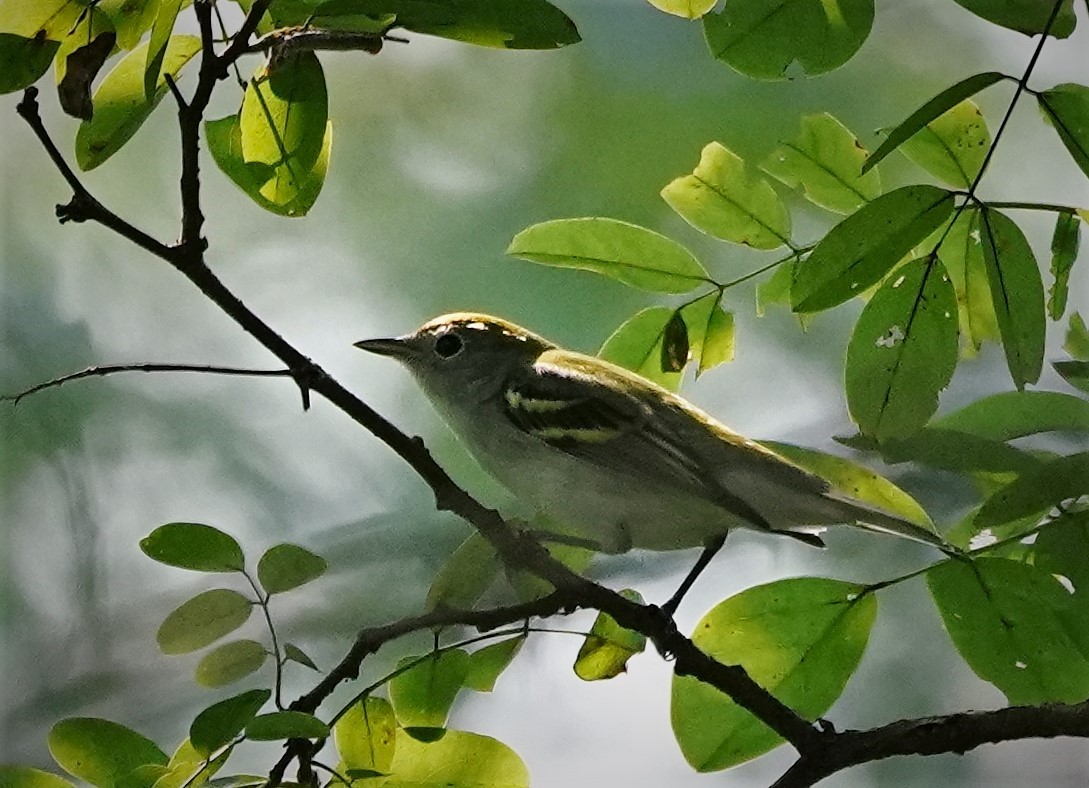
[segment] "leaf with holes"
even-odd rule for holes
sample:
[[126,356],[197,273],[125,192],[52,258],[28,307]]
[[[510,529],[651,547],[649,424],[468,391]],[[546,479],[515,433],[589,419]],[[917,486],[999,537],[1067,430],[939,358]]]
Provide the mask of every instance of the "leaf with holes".
[[973,357],[986,341],[999,341],[1001,337],[990,292],[984,258],[978,210],[965,210],[956,218],[939,248],[938,255],[953,283],[957,297],[962,357]]
[[913,260],[896,270],[867,303],[854,329],[847,350],[845,387],[850,414],[863,434],[881,441],[905,437],[920,429],[937,409],[939,392],[949,383],[957,362],[956,295],[942,264],[935,258]]
[[900,146],[900,150],[907,158],[939,179],[955,187],[969,188],[980,173],[991,144],[991,137],[985,120],[979,107],[974,101],[966,99],[930,122]]

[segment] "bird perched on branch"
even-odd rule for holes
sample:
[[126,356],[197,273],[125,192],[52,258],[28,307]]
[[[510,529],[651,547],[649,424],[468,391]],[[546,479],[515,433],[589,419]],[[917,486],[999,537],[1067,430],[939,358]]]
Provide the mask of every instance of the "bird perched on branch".
[[436,317],[409,335],[355,342],[357,348],[397,359],[408,368],[437,409],[482,466],[524,502],[556,522],[568,524],[600,551],[620,553],[632,548],[663,550],[707,546],[738,527],[786,535],[822,547],[817,531],[830,524],[853,523],[870,530],[890,533],[949,550],[949,545],[932,531],[835,490],[829,482],[770,450],[734,432],[681,397],[636,374],[598,358],[563,349],[516,324],[484,314],[456,313]]

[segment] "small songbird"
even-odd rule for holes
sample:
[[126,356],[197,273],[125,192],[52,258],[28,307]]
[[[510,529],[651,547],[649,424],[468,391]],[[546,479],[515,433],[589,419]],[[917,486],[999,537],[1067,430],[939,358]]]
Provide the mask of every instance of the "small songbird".
[[819,526],[849,523],[948,549],[941,536],[833,489],[829,483],[774,452],[739,435],[681,397],[632,372],[598,358],[566,350],[513,323],[484,314],[456,313],[436,317],[409,335],[355,342],[357,348],[397,359],[408,368],[437,409],[483,467],[523,502],[555,522],[567,524],[603,552],[623,552],[632,548],[663,550],[707,546],[739,527],[788,535],[820,547]]

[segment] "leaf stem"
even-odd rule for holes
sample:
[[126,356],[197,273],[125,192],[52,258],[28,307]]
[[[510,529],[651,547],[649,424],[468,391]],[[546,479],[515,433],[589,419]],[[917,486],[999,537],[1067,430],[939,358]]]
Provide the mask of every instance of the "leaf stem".
[[275,694],[274,701],[278,710],[284,710],[282,699],[283,655],[280,648],[276,631],[271,616],[268,603],[271,595],[263,593],[256,581],[246,570],[241,573],[245,576],[257,597],[257,603],[262,609],[271,640],[275,665]]

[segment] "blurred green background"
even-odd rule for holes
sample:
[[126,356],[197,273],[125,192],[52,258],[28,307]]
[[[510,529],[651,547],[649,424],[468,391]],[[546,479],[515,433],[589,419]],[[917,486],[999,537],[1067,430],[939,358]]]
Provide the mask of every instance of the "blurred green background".
[[[551,53],[493,51],[419,37],[380,53],[324,55],[335,135],[329,178],[317,205],[305,220],[280,220],[255,207],[204,158],[205,208],[212,266],[251,308],[405,430],[423,435],[455,476],[495,504],[505,495],[473,466],[399,367],[351,349],[353,340],[402,332],[445,310],[478,309],[503,315],[573,348],[592,352],[631,313],[658,298],[585,273],[539,267],[502,255],[512,235],[529,224],[553,218],[599,215],[643,223],[692,247],[720,280],[742,274],[773,258],[702,238],[657,197],[664,183],[692,169],[705,142],[717,140],[754,162],[796,131],[800,115],[830,110],[873,148],[877,129],[894,124],[937,91],[978,70],[1022,71],[1034,42],[979,20],[948,0],[879,0],[874,32],[857,57],[829,76],[758,84],[710,57],[699,26],[666,16],[637,0],[557,0],[579,26],[584,43]],[[455,518],[436,514],[427,488],[383,446],[320,400],[303,413],[297,390],[284,381],[135,374],[79,382],[0,408],[3,574],[0,589],[0,761],[48,764],[44,734],[61,715],[87,714],[118,719],[173,749],[195,711],[233,691],[202,691],[190,678],[197,658],[160,655],[153,634],[165,613],[218,580],[156,566],[139,552],[137,541],[156,526],[176,519],[210,523],[239,537],[252,560],[278,541],[300,542],[330,560],[329,576],[272,604],[282,630],[326,667],[341,657],[355,628],[419,610],[433,570],[469,530]],[[68,199],[63,183],[14,111],[17,95],[0,98],[0,243],[2,331],[0,389],[11,391],[88,365],[148,361],[277,366],[174,271],[97,226],[58,226],[52,206]],[[526,758],[536,785],[767,785],[792,759],[787,748],[721,775],[696,775],[686,766],[668,730],[669,665],[652,655],[635,659],[625,677],[586,685],[569,670],[580,640],[558,635],[532,640],[492,694],[463,699],[454,711],[453,726],[498,736]],[[684,387],[685,394],[743,433],[830,449],[833,436],[852,433],[841,391],[843,354],[856,305],[817,318],[804,334],[782,308],[756,318],[751,286],[727,294],[738,321],[737,360]],[[879,619],[862,666],[828,717],[841,727],[875,725],[900,717],[1003,705],[1001,693],[974,677],[949,645],[920,580],[881,594]],[[687,628],[713,603],[747,586],[794,574],[877,581],[934,559],[925,548],[878,537],[836,532],[823,553],[783,540],[738,536],[680,610]],[[1089,780],[1089,757],[1082,742],[1025,742],[954,756],[884,762],[839,774],[833,785],[1084,786]],[[111,207],[164,241],[176,235],[178,158],[173,113],[164,105],[115,160],[85,177],[90,189]],[[1089,185],[1028,101],[1017,112],[982,191],[984,197],[1089,205]],[[595,574],[615,586],[635,585],[651,601],[663,600],[694,555],[635,555],[601,561]],[[952,523],[969,503],[968,488],[951,477],[899,467],[887,471],[923,500],[939,523]],[[942,404],[947,409],[1010,385],[1000,352],[990,349],[961,367]],[[1081,26],[1072,39],[1047,45],[1033,84],[1085,80],[1085,7],[1078,6]],[[70,150],[75,128],[46,90],[42,110],[62,150]],[[830,218],[792,198],[800,240],[816,239]],[[1040,258],[1046,260],[1051,216],[1018,214]],[[999,86],[979,99],[994,131],[1011,91]],[[886,184],[926,178],[895,155],[882,168]],[[224,82],[209,117],[235,112],[240,92]],[[1072,278],[1072,309],[1089,309],[1086,265]],[[365,666],[366,677],[378,677],[399,653],[395,646]],[[302,668],[288,673],[288,698],[314,682]],[[1058,358],[1062,331],[1051,328],[1049,357]]]

